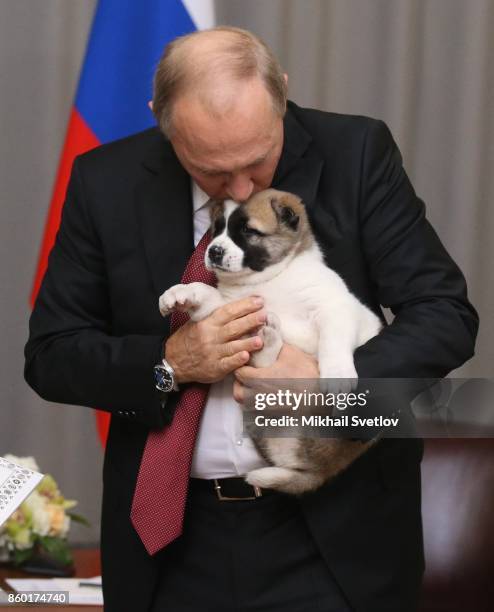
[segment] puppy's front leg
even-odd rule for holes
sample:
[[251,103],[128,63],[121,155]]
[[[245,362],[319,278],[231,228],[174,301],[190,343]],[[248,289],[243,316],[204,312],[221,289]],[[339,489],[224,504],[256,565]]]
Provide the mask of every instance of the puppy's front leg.
[[320,378],[325,380],[321,387],[330,392],[349,392],[357,386],[358,376],[354,362],[353,353],[356,347],[358,324],[352,317],[351,311],[341,312],[332,307],[318,322],[319,331],[318,360],[319,366]]
[[249,365],[258,368],[268,367],[275,362],[280,352],[283,343],[281,333],[281,324],[276,314],[268,311],[265,326],[258,332],[263,339],[263,348],[252,353],[249,361]]
[[163,293],[159,299],[159,308],[162,315],[166,316],[175,310],[187,313],[192,321],[199,321],[207,317],[217,308],[226,304],[218,290],[214,287],[198,282],[194,282],[187,284],[179,284],[172,287]]

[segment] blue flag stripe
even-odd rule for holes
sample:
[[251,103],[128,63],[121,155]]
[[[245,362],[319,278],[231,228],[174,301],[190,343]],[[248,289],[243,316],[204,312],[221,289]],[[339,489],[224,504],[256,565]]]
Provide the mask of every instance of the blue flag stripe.
[[105,143],[134,133],[155,124],[152,114],[146,105],[152,94],[152,76],[165,45],[175,37],[196,30],[194,23],[180,0],[100,0],[94,18],[76,98],[76,108],[100,142]]

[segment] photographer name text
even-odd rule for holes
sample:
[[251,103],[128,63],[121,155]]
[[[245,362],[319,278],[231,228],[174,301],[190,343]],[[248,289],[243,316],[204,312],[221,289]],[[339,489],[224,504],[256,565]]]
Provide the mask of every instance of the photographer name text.
[[337,417],[316,415],[296,417],[298,416],[283,415],[275,417],[262,415],[256,415],[253,420],[256,426],[261,427],[332,427],[336,428],[345,427],[397,427],[400,419],[396,418],[379,416],[373,417],[363,417],[343,415]]

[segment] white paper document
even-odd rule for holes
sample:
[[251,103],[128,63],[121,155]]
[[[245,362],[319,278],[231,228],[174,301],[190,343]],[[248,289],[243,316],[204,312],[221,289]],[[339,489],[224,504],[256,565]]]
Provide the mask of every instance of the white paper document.
[[0,525],[2,525],[43,478],[43,474],[13,463],[0,456]]
[[68,592],[68,605],[103,605],[103,595],[101,585],[101,576],[97,576],[92,578],[52,578],[48,579],[30,578],[23,579],[15,578],[6,578],[5,581],[9,586],[19,593],[26,592]]

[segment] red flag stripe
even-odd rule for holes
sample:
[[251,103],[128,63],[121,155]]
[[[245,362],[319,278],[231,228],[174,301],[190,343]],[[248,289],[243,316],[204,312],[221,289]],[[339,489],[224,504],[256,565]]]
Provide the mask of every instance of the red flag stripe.
[[109,430],[111,418],[111,413],[99,410],[95,410],[96,421],[97,431],[103,448],[105,448]]

